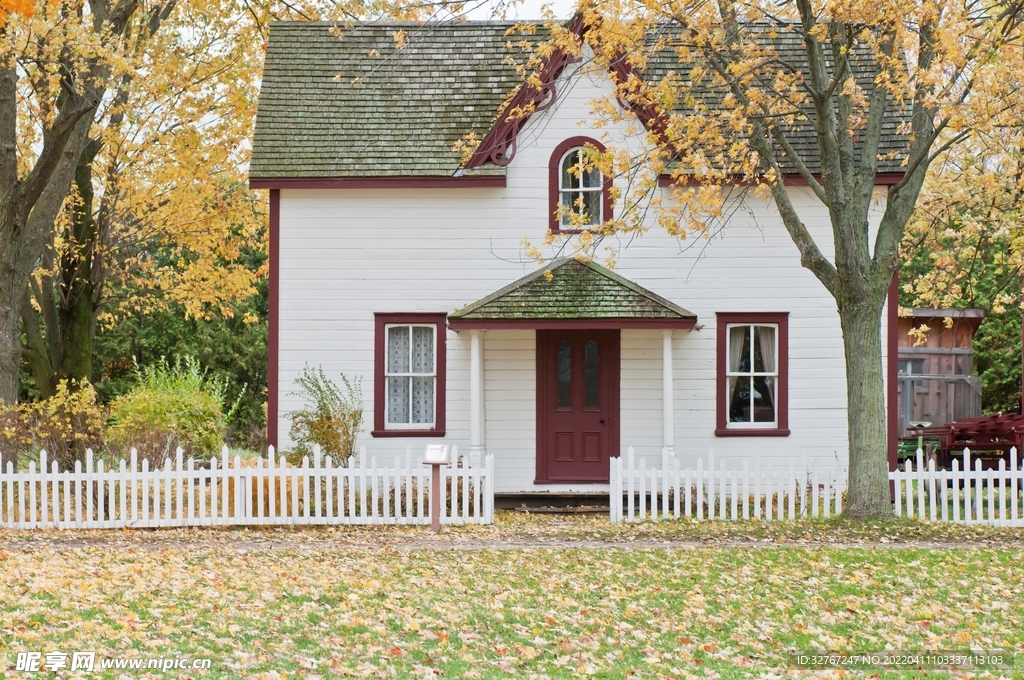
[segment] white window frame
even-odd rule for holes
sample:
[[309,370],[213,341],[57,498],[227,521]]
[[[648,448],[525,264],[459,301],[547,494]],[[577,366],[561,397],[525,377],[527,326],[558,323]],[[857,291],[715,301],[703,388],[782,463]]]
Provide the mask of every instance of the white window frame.
[[[725,369],[726,381],[725,420],[727,429],[763,429],[778,428],[779,412],[779,403],[778,396],[780,383],[779,360],[780,324],[776,323],[736,322],[726,324],[726,338]],[[757,326],[774,328],[775,354],[775,372],[735,372],[730,369],[729,359],[731,355],[730,346],[732,336],[731,329],[738,327],[759,327]],[[730,416],[730,412],[732,400],[728,392],[729,386],[729,377],[745,377],[750,378],[759,376],[775,378],[773,399],[774,419],[770,421],[732,422]],[[754,353],[753,333],[751,335],[749,364],[752,370],[754,366]],[[750,400],[750,411],[752,419],[754,414],[753,391],[751,391]]]
[[[573,173],[568,174],[579,183],[579,187],[563,187],[564,165],[568,157],[574,153],[586,154],[586,149],[582,146],[578,146],[565,151],[558,163],[559,208],[566,205],[564,199],[565,194],[572,193],[578,198],[580,193],[591,193],[596,194],[597,198],[598,213],[596,223],[591,215],[591,221],[584,225],[563,224],[564,217],[559,218],[559,228],[590,227],[595,227],[604,223],[604,189],[605,179],[600,170],[596,170],[599,176],[599,187],[583,188],[583,172],[577,178]],[[582,214],[577,208],[575,200],[570,200],[569,206],[576,215]]]
[[[389,323],[384,325],[384,383],[384,426],[386,430],[420,430],[435,429],[437,420],[437,387],[438,383],[437,366],[437,325],[429,323]],[[432,373],[391,373],[388,369],[388,362],[390,342],[390,332],[392,328],[410,328],[410,352],[412,352],[412,329],[416,327],[431,329],[432,345]],[[389,381],[391,377],[402,378],[433,377],[433,420],[428,423],[412,423],[412,405],[413,391],[410,383],[409,398],[409,423],[391,423],[390,418],[390,396]],[[412,358],[410,354],[409,361],[410,369],[412,366]]]

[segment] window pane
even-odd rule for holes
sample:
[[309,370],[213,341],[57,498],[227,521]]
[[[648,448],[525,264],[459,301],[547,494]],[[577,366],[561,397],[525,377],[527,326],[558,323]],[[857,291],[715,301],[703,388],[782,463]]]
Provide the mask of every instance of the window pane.
[[434,389],[435,379],[431,377],[413,377],[412,382],[412,423],[419,424],[434,424]]
[[750,394],[751,378],[746,376],[729,378],[729,422],[750,422]]
[[561,188],[578,188],[580,185],[580,179],[576,174],[578,170],[577,166],[579,162],[579,150],[573,150],[565,156],[562,162],[561,173]]
[[578,195],[571,192],[562,192],[561,197],[562,215],[560,219],[560,224],[564,226],[570,225],[573,214],[579,210],[574,202],[577,199]]
[[776,350],[775,344],[776,330],[774,326],[754,326],[754,372],[761,372],[774,373],[777,365],[775,356]]
[[729,372],[750,372],[750,347],[749,338],[750,326],[734,326],[729,329]]
[[405,373],[409,372],[410,340],[409,335],[410,327],[406,326],[388,328],[388,352],[387,373]]
[[387,377],[388,401],[388,422],[394,424],[405,424],[410,422],[409,415],[410,378],[404,377]]
[[420,326],[412,328],[412,373],[434,373],[434,368],[433,350],[434,332],[434,328]]
[[598,344],[596,340],[590,340],[586,343],[585,350],[585,408],[599,408],[599,403],[598,381],[599,351]]
[[757,376],[753,378],[754,400],[754,422],[774,422],[776,418],[775,410],[774,406],[775,402],[775,396],[776,378],[761,376]]
[[603,185],[602,176],[600,172],[597,168],[593,166],[583,171],[582,181],[583,188],[601,188]]
[[563,341],[559,344],[557,359],[558,383],[558,408],[571,408],[571,352],[572,348],[569,342]]
[[601,223],[601,208],[600,203],[602,196],[601,192],[591,191],[581,193],[583,200],[583,213],[585,217],[584,223],[588,225],[596,225]]

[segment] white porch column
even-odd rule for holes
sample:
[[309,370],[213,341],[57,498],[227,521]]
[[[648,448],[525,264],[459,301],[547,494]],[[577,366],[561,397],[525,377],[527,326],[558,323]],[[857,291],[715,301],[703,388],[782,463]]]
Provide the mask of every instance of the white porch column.
[[470,451],[471,457],[474,453],[480,456],[484,455],[484,400],[483,389],[484,385],[483,366],[482,330],[472,329],[470,333],[471,340],[470,351]]
[[667,450],[669,456],[674,455],[674,415],[672,330],[663,330],[663,445]]

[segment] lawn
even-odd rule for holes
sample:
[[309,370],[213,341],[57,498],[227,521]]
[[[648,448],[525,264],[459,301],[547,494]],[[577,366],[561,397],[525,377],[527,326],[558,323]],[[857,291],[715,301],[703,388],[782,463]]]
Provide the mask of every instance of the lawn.
[[[202,677],[277,676],[490,677],[729,677],[809,675],[788,667],[790,653],[798,651],[1011,649],[1022,657],[1014,670],[993,671],[992,677],[1024,677],[1024,553],[1018,532],[979,529],[952,534],[912,522],[882,523],[871,529],[845,522],[778,524],[768,536],[764,524],[665,523],[640,527],[610,527],[606,518],[558,520],[501,514],[495,527],[446,529],[438,539],[420,528],[374,528],[288,531],[0,532],[0,649],[7,650],[0,664],[13,677],[16,651],[89,650],[106,655],[210,657],[213,667]],[[891,547],[905,540],[949,542],[982,542],[971,547]],[[651,547],[661,540],[675,541],[670,547]],[[854,671],[854,678],[880,671]]]

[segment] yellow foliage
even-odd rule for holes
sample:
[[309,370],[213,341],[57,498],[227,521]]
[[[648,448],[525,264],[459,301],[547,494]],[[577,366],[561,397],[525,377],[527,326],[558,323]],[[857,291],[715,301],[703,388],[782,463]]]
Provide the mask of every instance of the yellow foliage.
[[0,452],[29,460],[37,460],[41,450],[46,449],[50,461],[56,461],[61,470],[73,469],[76,460],[81,460],[87,448],[99,450],[104,442],[106,434],[106,413],[96,401],[96,391],[87,380],[78,386],[61,379],[53,396],[43,401],[22,403],[6,409],[0,404]]
[[[593,102],[587,126],[603,130],[606,147],[619,142],[601,171],[616,179],[615,221],[602,230],[558,237],[537,252],[545,258],[566,251],[591,251],[601,245],[603,236],[640,234],[656,224],[682,240],[689,235],[707,237],[725,227],[733,204],[747,195],[784,202],[783,175],[805,160],[798,149],[792,152],[778,147],[795,124],[812,128],[815,109],[812,88],[828,88],[834,114],[838,102],[846,118],[822,123],[862,143],[871,122],[872,92],[884,90],[891,100],[888,116],[898,107],[917,106],[944,134],[927,145],[934,149],[968,140],[996,150],[1002,130],[1021,130],[1024,53],[1017,46],[1022,38],[1018,7],[1012,20],[944,0],[934,3],[850,1],[817,3],[801,25],[800,4],[757,0],[723,4],[689,0],[637,4],[623,0],[607,0],[600,3],[579,3],[578,11],[585,26],[584,43],[563,24],[550,24],[550,39],[535,48],[535,57],[522,67],[533,76],[556,49],[582,59],[580,70],[605,69],[623,60],[641,73],[657,58],[658,76],[620,78],[615,93]],[[804,66],[793,64],[793,53],[779,52],[776,41],[750,38],[758,30],[768,39],[803,34],[821,42],[823,52],[874,61],[879,67],[871,80],[827,67],[824,83],[815,84]],[[909,143],[899,150],[882,147],[878,159],[900,160],[910,172],[931,162],[928,149],[912,149]],[[626,143],[610,135],[616,126],[641,130],[642,144]],[[635,123],[638,108],[654,116],[658,122],[645,132]],[[822,177],[811,182],[820,201],[830,201]],[[670,189],[658,190],[658,175],[669,175],[676,181]],[[774,151],[756,147],[758,134],[772,140]],[[760,21],[763,29],[734,31],[733,20],[748,27]],[[900,134],[921,136],[927,133],[904,126]],[[977,194],[984,197],[993,186],[973,185]],[[839,250],[840,244],[822,244],[822,251]],[[914,61],[924,49],[930,50],[927,60]],[[903,222],[892,225],[898,240]],[[988,167],[993,179],[1000,176],[995,167]],[[840,175],[826,181],[853,181]],[[903,194],[917,191],[912,187],[900,187]],[[666,60],[666,52],[675,52],[675,61]],[[736,185],[753,189],[748,195]]]
[[26,18],[30,18],[34,13],[34,4],[33,0],[0,0],[0,28],[3,28],[7,21],[8,16],[16,13]]

